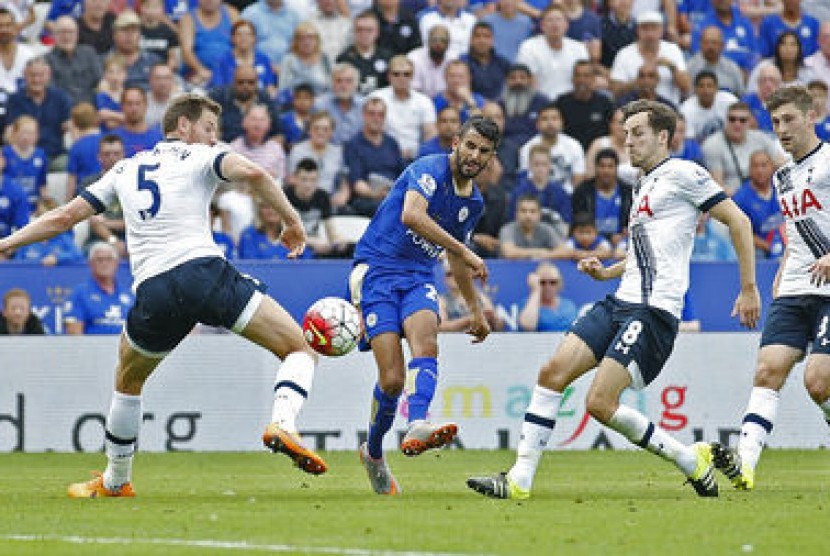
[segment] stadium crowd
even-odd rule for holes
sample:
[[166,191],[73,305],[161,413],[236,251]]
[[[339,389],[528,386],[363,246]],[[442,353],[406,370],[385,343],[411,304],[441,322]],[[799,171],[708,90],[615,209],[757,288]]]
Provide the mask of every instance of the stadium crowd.
[[[681,122],[672,144],[674,156],[702,163],[751,219],[758,258],[779,258],[785,239],[770,176],[787,158],[773,134],[764,102],[782,84],[804,84],[813,96],[819,138],[830,138],[830,1],[764,0],[562,0],[228,0],[53,0],[42,23],[31,0],[0,0],[0,124],[4,129],[0,165],[0,237],[10,234],[51,204],[72,197],[124,157],[152,147],[162,138],[159,121],[169,101],[182,91],[201,91],[222,105],[222,140],[281,179],[310,236],[308,257],[350,257],[354,238],[343,227],[370,218],[401,171],[415,158],[450,151],[454,134],[471,114],[481,113],[495,120],[504,134],[495,160],[477,180],[487,209],[470,240],[479,256],[542,260],[624,256],[633,185],[639,176],[626,157],[620,107],[633,99],[655,99],[677,109]],[[229,258],[281,259],[288,253],[279,243],[280,217],[242,189],[220,190],[214,200],[215,237]],[[110,243],[121,256],[129,256],[118,207],[111,207],[73,240],[86,251],[97,242]],[[693,261],[736,260],[723,231],[703,216],[700,222]],[[16,252],[17,260],[53,265],[84,259],[66,241]]]

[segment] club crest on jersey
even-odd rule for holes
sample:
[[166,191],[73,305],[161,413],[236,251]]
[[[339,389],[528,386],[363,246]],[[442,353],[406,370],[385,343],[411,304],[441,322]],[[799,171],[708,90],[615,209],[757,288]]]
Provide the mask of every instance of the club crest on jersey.
[[799,192],[795,192],[790,196],[779,196],[779,203],[781,208],[781,212],[784,217],[791,219],[802,216],[807,214],[808,209],[822,210],[823,206],[808,187]]
[[432,196],[436,190],[437,186],[435,179],[431,175],[424,173],[417,181],[418,184],[427,196]]
[[778,188],[779,194],[791,191],[794,187],[791,176],[791,169],[786,167],[778,170],[777,174],[778,182]]
[[469,209],[465,206],[460,209],[458,215],[458,221],[462,223],[468,218],[469,214]]

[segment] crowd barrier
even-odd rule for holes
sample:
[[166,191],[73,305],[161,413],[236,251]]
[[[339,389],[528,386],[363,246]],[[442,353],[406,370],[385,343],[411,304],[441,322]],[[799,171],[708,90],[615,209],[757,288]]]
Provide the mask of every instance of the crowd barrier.
[[[267,283],[269,292],[296,318],[300,318],[304,312],[317,298],[329,295],[345,296],[350,262],[338,260],[314,261],[236,262],[239,269]],[[89,270],[85,264],[49,267],[6,261],[0,268],[0,294],[13,287],[22,287],[32,294],[35,310],[51,333],[62,333],[62,306],[73,287],[89,278]],[[695,313],[705,331],[739,331],[740,327],[730,314],[738,288],[738,272],[736,263],[697,263],[692,265],[690,294]],[[507,325],[508,331],[517,329],[518,313],[528,294],[527,275],[537,264],[525,261],[490,260],[488,264],[490,271],[490,279],[487,287]],[[577,271],[574,262],[557,262],[565,282],[563,295],[571,299],[580,307],[590,304],[616,289],[618,281],[598,282]],[[770,288],[777,266],[775,262],[760,261],[757,266],[759,288],[764,299],[764,308],[768,305]],[[127,265],[121,265],[119,280],[129,283],[131,278]],[[436,283],[442,292],[443,280],[439,266],[436,270]]]
[[[145,388],[140,449],[147,451],[261,451],[260,436],[270,415],[273,381],[279,361],[268,352],[232,335],[192,335],[160,366]],[[111,396],[117,337],[0,337],[0,452],[92,452],[102,450],[103,425]],[[461,430],[455,448],[480,449],[514,448],[538,369],[561,339],[561,334],[494,334],[482,344],[472,345],[465,334],[445,334],[440,337],[440,380],[429,418],[458,421]],[[635,407],[685,443],[704,439],[735,443],[751,385],[758,333],[681,334],[663,374],[644,391],[625,391],[622,402]],[[376,373],[371,354],[353,353],[341,358],[322,358],[311,393],[298,424],[307,443],[319,450],[354,450],[366,436],[371,393]],[[803,369],[799,364],[783,390],[779,416],[770,443],[771,447],[815,448],[827,445],[830,436],[819,409],[810,401],[803,386]],[[550,447],[557,449],[629,449],[631,444],[586,416],[584,401],[591,375],[587,375],[566,390]],[[406,404],[402,404],[385,448],[394,450],[405,426]]]

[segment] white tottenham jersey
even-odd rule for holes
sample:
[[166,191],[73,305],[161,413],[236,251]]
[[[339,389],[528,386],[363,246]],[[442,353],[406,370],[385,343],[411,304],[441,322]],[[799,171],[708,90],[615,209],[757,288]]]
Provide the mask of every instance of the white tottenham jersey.
[[669,312],[679,319],[682,311],[684,295],[688,287],[690,262],[697,222],[701,211],[707,211],[726,197],[722,189],[704,168],[692,162],[679,159],[666,159],[640,178],[636,188],[629,219],[629,242],[624,273],[615,296],[626,302],[646,304]]
[[790,161],[774,172],[773,183],[778,196],[780,208],[785,220],[788,254],[782,270],[778,291],[778,296],[813,295],[830,296],[830,285],[816,286],[810,283],[809,267],[820,257],[830,252],[830,213],[824,207],[830,208],[830,145],[821,142],[818,147],[799,161]]
[[220,161],[227,152],[226,147],[215,147],[199,144],[189,144],[176,140],[166,140],[159,143],[151,150],[141,152],[128,159],[119,162],[98,181],[88,187],[81,195],[100,212],[118,198],[123,211],[135,290],[141,282],[190,260],[205,256],[223,257],[222,251],[213,240],[209,220],[209,205],[216,187],[222,179],[218,174]]

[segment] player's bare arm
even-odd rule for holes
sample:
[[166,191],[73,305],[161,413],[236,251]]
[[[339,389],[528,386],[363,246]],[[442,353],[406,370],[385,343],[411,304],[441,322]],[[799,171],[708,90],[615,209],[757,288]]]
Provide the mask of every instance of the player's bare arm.
[[54,237],[70,229],[78,223],[92,216],[95,212],[91,204],[79,196],[67,203],[50,211],[9,236],[0,240],[0,254],[13,251],[17,248]]
[[577,267],[579,271],[584,273],[599,281],[603,281],[618,278],[624,273],[626,261],[624,260],[619,261],[607,267],[596,257],[591,257],[583,259],[578,262]]
[[306,234],[300,216],[287,199],[280,184],[264,169],[241,155],[230,153],[222,159],[221,174],[231,181],[247,183],[251,188],[253,194],[260,197],[277,211],[283,221],[283,229],[280,240],[289,250],[289,258],[295,258],[304,252],[306,241]]
[[457,255],[470,270],[473,278],[477,278],[486,283],[488,271],[484,261],[463,244],[453,237],[427,214],[428,200],[416,191],[408,191],[405,196],[401,220],[403,224],[425,239],[446,249],[448,254]]
[[761,303],[755,277],[755,265],[753,233],[749,219],[737,205],[730,199],[725,199],[714,206],[708,213],[713,217],[724,224],[729,228],[731,240],[734,246],[738,257],[741,288],[732,311],[732,316],[738,316],[741,324],[749,328],[754,328],[759,320]]
[[473,337],[473,343],[478,343],[484,340],[491,331],[476,291],[474,286],[472,273],[470,268],[461,257],[448,252],[447,258],[461,293],[467,305],[471,311],[471,319],[469,325],[465,331]]

